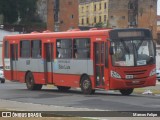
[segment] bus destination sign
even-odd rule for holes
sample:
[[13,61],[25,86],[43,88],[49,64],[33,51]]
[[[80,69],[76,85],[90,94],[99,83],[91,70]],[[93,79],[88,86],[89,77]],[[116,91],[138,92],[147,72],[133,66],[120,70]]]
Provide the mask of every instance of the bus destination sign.
[[118,37],[144,37],[144,31],[119,31],[118,33]]

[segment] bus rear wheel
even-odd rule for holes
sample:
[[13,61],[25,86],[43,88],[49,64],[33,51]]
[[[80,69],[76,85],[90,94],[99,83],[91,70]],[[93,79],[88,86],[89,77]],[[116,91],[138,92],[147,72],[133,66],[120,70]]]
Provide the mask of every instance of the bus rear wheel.
[[68,91],[71,87],[59,86],[57,86],[58,90],[62,92],[64,92]]
[[90,79],[87,75],[83,75],[85,76],[82,76],[81,80],[81,84],[80,85],[81,89],[84,94],[94,94],[95,92],[94,88],[93,90],[92,88],[92,84]]
[[34,79],[34,78],[31,72],[29,72],[26,77],[26,85],[28,90],[41,90],[42,86],[41,84],[35,84]]
[[131,94],[132,93],[134,89],[124,89],[120,90],[120,92],[121,94],[126,96]]
[[5,79],[1,79],[0,77],[1,83],[5,83]]

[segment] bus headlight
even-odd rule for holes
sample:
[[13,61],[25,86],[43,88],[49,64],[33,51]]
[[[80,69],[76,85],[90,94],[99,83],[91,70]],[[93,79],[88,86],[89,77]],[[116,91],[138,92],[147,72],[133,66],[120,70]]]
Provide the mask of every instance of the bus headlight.
[[111,77],[116,78],[121,78],[121,76],[116,72],[115,71],[111,71]]
[[152,76],[156,74],[156,69],[154,68],[150,73],[149,77],[150,76]]

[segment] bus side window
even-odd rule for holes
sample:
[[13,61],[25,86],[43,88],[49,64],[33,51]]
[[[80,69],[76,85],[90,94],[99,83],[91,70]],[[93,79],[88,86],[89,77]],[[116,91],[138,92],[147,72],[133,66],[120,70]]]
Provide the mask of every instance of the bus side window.
[[57,39],[56,47],[57,49],[56,53],[57,53],[56,57],[59,58],[67,59],[72,58],[72,39]]
[[106,42],[105,47],[106,45],[105,50],[106,48],[105,53],[105,67],[108,68],[108,44]]
[[74,58],[78,59],[79,57],[77,50],[78,49],[74,49]]
[[29,44],[31,44],[30,40],[22,40],[20,43],[20,49],[21,53],[20,51],[20,57],[23,58],[29,58],[31,55],[31,45]]
[[4,52],[4,56],[5,58],[9,58],[9,42],[7,41],[6,40],[4,44],[5,44]]
[[41,49],[42,43],[41,45],[41,40],[33,40],[32,43],[32,58],[41,58]]
[[86,59],[90,58],[90,39],[88,38],[78,38],[74,39],[74,43],[73,41],[74,45],[74,58],[75,58],[78,59],[76,58],[81,59]]

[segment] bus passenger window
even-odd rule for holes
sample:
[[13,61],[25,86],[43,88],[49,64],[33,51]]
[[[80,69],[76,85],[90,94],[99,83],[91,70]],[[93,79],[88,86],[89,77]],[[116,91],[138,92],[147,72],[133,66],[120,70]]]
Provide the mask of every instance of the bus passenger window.
[[77,50],[74,50],[74,58],[78,59],[78,54]]
[[33,40],[32,43],[32,58],[41,58],[41,41],[39,40]]
[[106,49],[105,54],[105,67],[108,68],[108,43],[106,43],[105,46],[106,46],[105,51]]
[[30,41],[28,40],[24,40],[20,42],[20,57],[25,58],[29,58],[31,54],[31,50]]
[[74,58],[82,59],[86,59],[90,58],[90,39],[88,38],[76,38],[78,39],[74,39]]
[[9,58],[9,42],[7,41],[5,41],[5,46],[4,50],[5,48],[4,52],[4,56],[5,58]]
[[57,53],[56,57],[59,58],[63,58],[64,59],[68,58],[72,58],[72,39],[57,39],[56,47],[57,49]]

